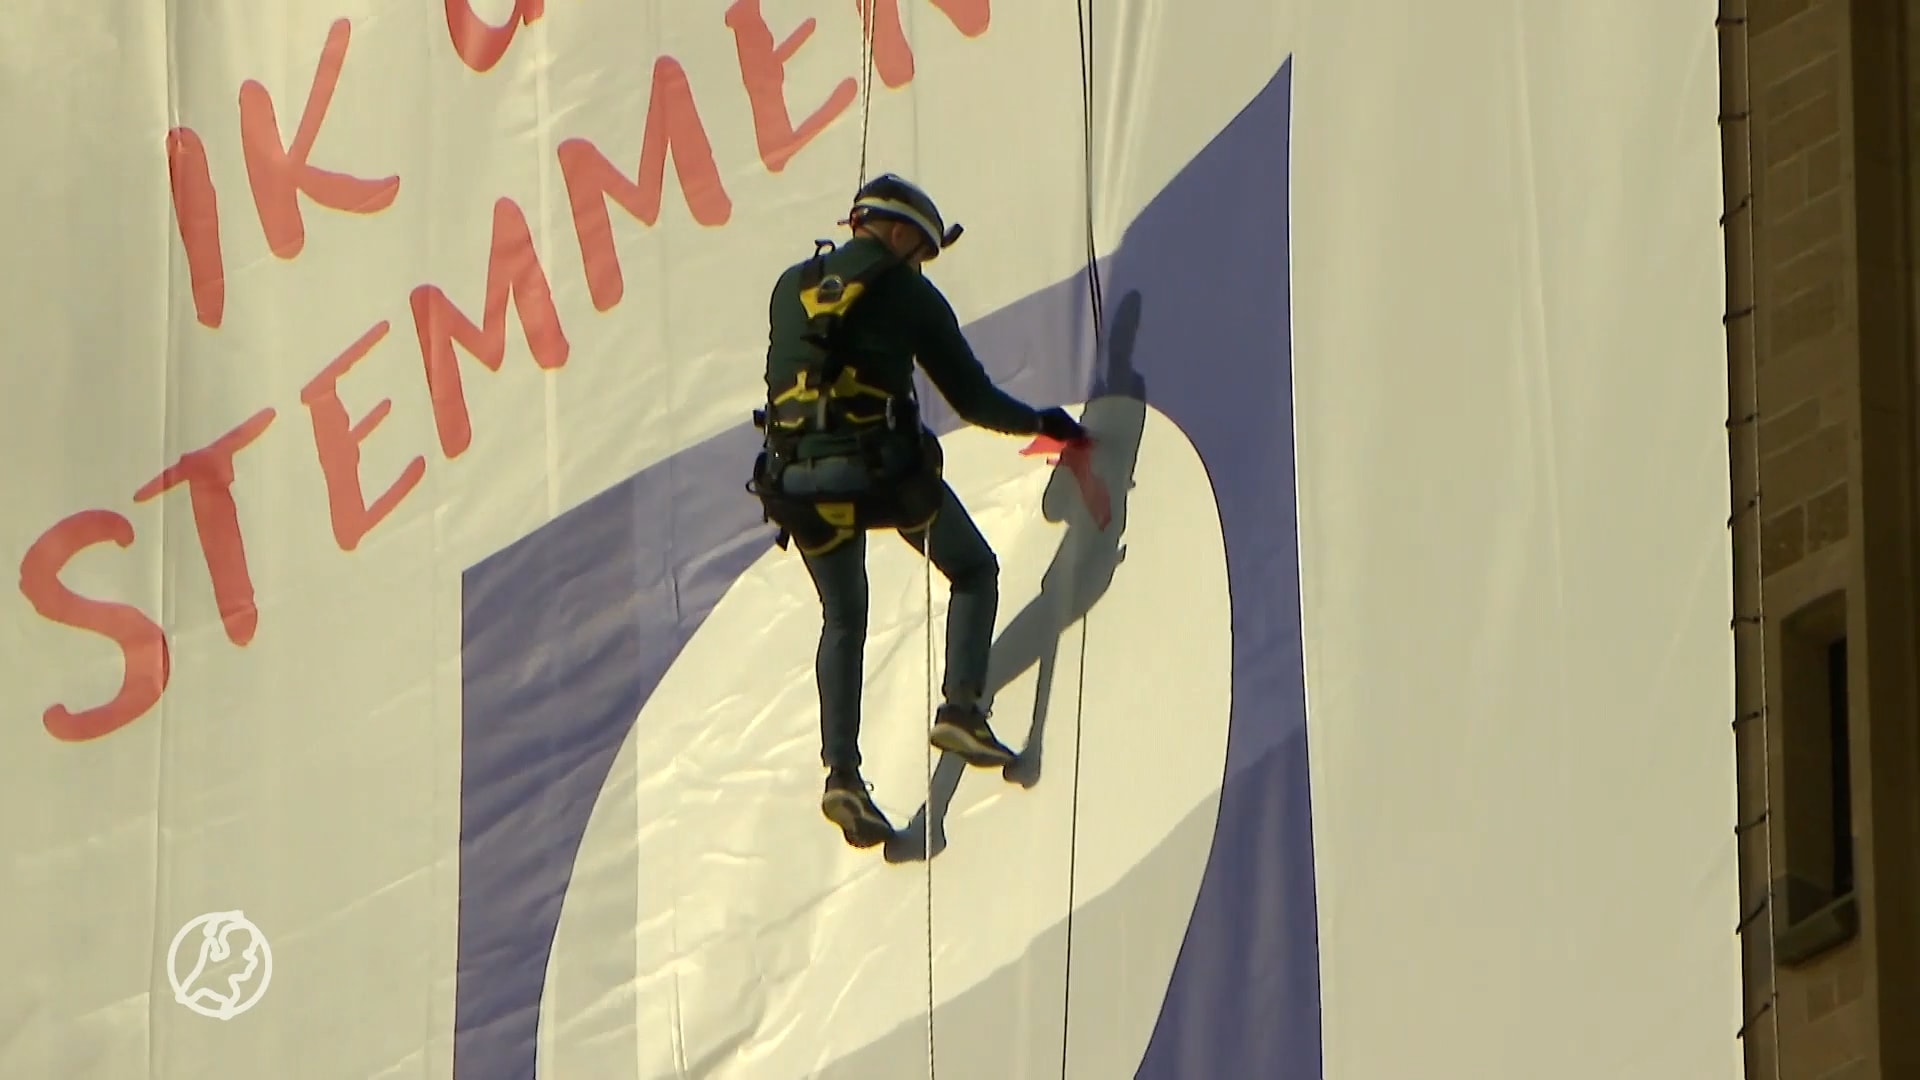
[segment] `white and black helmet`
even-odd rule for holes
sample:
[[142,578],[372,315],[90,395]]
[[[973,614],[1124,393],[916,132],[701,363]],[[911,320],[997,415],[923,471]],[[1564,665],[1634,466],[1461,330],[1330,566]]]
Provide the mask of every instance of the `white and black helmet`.
[[956,242],[964,230],[960,225],[946,226],[935,204],[922,189],[894,174],[888,172],[868,181],[858,192],[848,221],[856,225],[869,218],[879,217],[904,222],[913,226],[923,235],[931,252],[929,259],[936,257],[940,251]]

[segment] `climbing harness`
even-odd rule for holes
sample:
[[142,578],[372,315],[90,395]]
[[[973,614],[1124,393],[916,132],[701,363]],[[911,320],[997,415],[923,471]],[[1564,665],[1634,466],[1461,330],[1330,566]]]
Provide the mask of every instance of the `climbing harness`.
[[[747,488],[763,502],[763,519],[780,526],[776,542],[784,549],[790,538],[807,556],[826,553],[866,530],[892,528],[911,533],[928,527],[941,502],[941,458],[938,440],[922,425],[916,392],[900,395],[862,382],[845,329],[847,315],[876,282],[925,249],[930,260],[959,239],[964,227],[945,225],[931,199],[913,185],[892,174],[864,180],[867,119],[862,117],[862,180],[845,224],[857,226],[874,217],[911,224],[922,240],[911,253],[894,251],[851,277],[828,271],[827,259],[837,248],[832,240],[816,240],[814,254],[802,267],[800,299],[807,317],[804,338],[816,355],[790,386],[771,396],[766,408],[754,412],[754,422],[765,434],[763,449]],[[830,469],[837,478],[828,485],[810,484],[802,495],[783,481],[789,468]],[[812,438],[811,453],[800,453]]]
[[[763,447],[746,488],[762,501],[764,519],[780,527],[776,542],[784,548],[789,536],[803,554],[818,555],[836,548],[864,530],[889,528],[913,532],[928,526],[941,505],[943,458],[938,441],[922,426],[917,396],[896,394],[862,381],[845,339],[844,318],[877,278],[901,264],[897,256],[880,261],[862,273],[847,277],[827,272],[826,257],[834,251],[833,241],[821,239],[802,273],[801,301],[808,317],[806,337],[816,357],[797,374],[794,384],[771,396],[766,408],[753,411],[754,424],[764,433]],[[836,470],[837,481],[801,495],[788,490],[787,475],[795,469]],[[831,448],[831,453],[801,454],[810,441]]]

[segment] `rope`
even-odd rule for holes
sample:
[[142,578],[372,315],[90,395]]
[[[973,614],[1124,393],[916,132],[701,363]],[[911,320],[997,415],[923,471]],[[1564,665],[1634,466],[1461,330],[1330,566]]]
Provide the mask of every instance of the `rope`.
[[858,178],[855,187],[856,191],[866,184],[867,175],[872,86],[875,67],[875,45],[877,21],[875,8],[877,0],[861,0],[860,7],[862,18],[860,158]]
[[[937,1080],[934,1014],[936,1006],[933,874],[933,784],[936,761],[930,741],[924,748],[923,777],[925,783],[922,858],[926,900],[926,1047],[928,1080]],[[862,0],[859,6],[862,17],[860,161],[856,190],[866,185],[871,124],[871,105],[875,68],[876,19],[873,0]],[[926,664],[924,717],[930,722],[935,708],[931,559],[932,527],[929,523],[920,539],[923,575],[924,658]]]
[[[925,810],[922,833],[926,900],[927,1009],[926,1034],[929,1080],[934,1080],[936,1073],[934,1013],[936,1003],[934,986],[935,968],[933,867],[933,813],[932,790],[935,766],[935,759],[930,741],[922,740],[926,743],[924,753],[924,773],[926,785]],[[926,704],[923,716],[931,718],[934,710],[934,652],[932,638],[931,534],[933,526],[930,522],[920,544],[922,554],[925,622]]]
[[[1082,84],[1085,218],[1089,303],[1094,337],[1095,363],[1101,362],[1106,349],[1103,291],[1100,276],[1093,196],[1095,175],[1094,46],[1093,0],[1076,0],[1080,71]],[[1076,900],[1078,807],[1084,719],[1087,643],[1091,612],[1080,616],[1081,632],[1078,661],[1071,793],[1065,954],[1063,968],[1063,1003],[1060,1072],[1062,1080],[1069,1075],[1073,941],[1073,928]]]
[[[1090,309],[1097,361],[1106,352],[1105,317],[1093,204],[1095,115],[1094,110],[1092,0],[1076,0],[1082,94],[1083,160],[1085,199],[1085,231]],[[1071,795],[1061,1061],[1061,1080],[1067,1076],[1070,1045],[1072,938],[1077,870],[1077,833],[1089,615],[1081,617]],[[937,1079],[934,1011],[936,1006],[933,874],[933,814],[932,795],[935,761],[930,742],[924,751],[925,816],[922,834],[926,905],[926,1043],[929,1080]],[[862,16],[860,161],[856,189],[866,184],[871,124],[871,104],[875,65],[875,22],[873,0],[863,0],[860,6]],[[924,716],[931,717],[935,709],[931,548],[931,524],[921,541],[926,679]]]

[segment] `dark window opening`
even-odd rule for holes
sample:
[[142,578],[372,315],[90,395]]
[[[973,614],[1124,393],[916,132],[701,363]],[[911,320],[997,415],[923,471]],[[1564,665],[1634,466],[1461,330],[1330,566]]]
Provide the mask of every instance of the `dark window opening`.
[[1827,712],[1829,766],[1829,791],[1832,828],[1830,839],[1831,848],[1830,891],[1833,896],[1845,896],[1854,890],[1854,849],[1851,812],[1852,796],[1848,727],[1849,709],[1847,640],[1842,637],[1828,645],[1826,652]]
[[1807,961],[1853,938],[1858,930],[1852,803],[1854,793],[1850,767],[1850,705],[1845,594],[1838,591],[1806,605],[1779,623],[1775,639],[1781,664],[1777,702],[1770,703],[1778,779],[1772,792],[1770,817],[1783,861],[1777,865],[1772,899],[1776,906],[1776,950],[1781,962],[1792,964]]

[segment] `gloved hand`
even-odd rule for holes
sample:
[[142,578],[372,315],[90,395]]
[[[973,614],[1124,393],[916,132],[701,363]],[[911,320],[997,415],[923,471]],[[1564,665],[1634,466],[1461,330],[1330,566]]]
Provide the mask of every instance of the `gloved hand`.
[[1065,443],[1075,443],[1087,438],[1087,431],[1064,409],[1057,406],[1039,411],[1039,435]]

